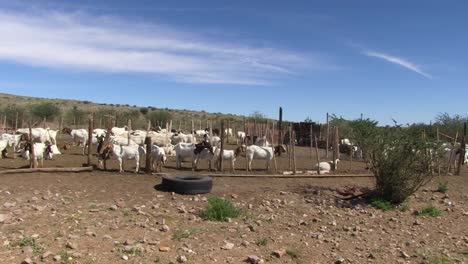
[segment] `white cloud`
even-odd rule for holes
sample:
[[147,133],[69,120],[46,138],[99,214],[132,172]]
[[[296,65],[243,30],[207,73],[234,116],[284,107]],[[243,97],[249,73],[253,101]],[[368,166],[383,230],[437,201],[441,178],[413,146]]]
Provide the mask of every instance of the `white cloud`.
[[195,83],[240,84],[263,85],[273,83],[278,77],[287,76],[310,69],[328,69],[333,67],[317,56],[306,55],[286,50],[267,47],[263,48],[217,41],[165,25],[140,23],[124,20],[120,18],[96,17],[81,13],[71,13],[49,12],[24,13],[0,11],[0,60],[9,61],[35,66],[110,72],[129,72],[157,74],[177,81]]
[[391,63],[396,64],[410,70],[419,74],[427,78],[432,79],[433,77],[429,74],[423,71],[420,67],[413,63],[403,58],[401,58],[393,56],[383,53],[371,51],[365,51],[364,53],[366,56],[379,58]]

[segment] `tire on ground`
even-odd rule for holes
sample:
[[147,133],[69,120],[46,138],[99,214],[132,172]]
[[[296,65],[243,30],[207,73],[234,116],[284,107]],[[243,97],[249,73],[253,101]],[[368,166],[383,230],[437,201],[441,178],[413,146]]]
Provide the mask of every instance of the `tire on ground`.
[[201,177],[189,175],[185,176],[174,176],[166,175],[162,177],[162,186],[165,190],[181,194],[202,194],[211,192],[213,183],[211,177]]

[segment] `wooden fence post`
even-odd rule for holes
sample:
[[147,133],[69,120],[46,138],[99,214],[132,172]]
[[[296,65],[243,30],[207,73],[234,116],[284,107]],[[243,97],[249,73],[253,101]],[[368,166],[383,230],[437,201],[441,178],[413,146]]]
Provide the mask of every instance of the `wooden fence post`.
[[464,126],[464,130],[461,142],[461,146],[460,147],[461,149],[458,162],[457,167],[456,175],[460,175],[461,169],[462,164],[463,166],[465,154],[466,149],[465,146],[465,142],[467,130],[467,124],[465,121]]
[[31,122],[30,120],[28,124],[29,130],[29,135],[28,139],[30,146],[30,168],[34,168],[38,167],[36,165],[35,158],[36,160],[35,154],[34,141],[33,143],[32,131]]
[[292,170],[292,129],[291,124],[289,124],[289,128],[288,135],[289,133],[288,155],[288,159],[289,163],[288,170]]
[[87,164],[89,166],[91,166],[92,148],[92,142],[93,124],[93,117],[89,118],[88,129],[88,142],[87,149],[88,147]]
[[[272,130],[270,134],[271,134],[271,143],[273,146],[273,147],[277,146],[279,150],[278,153],[281,153],[282,149],[282,146],[278,145],[279,144],[275,145],[274,138],[275,130],[275,126],[273,122],[272,126]],[[277,163],[274,151],[273,152],[273,159],[275,172],[276,174],[278,170],[277,166]]]
[[295,141],[296,137],[294,129],[292,133],[293,137],[291,141],[292,143],[292,150],[293,154],[292,152],[293,164],[293,173],[295,176],[296,172],[296,160],[295,145]]
[[224,142],[224,137],[225,133],[224,128],[224,120],[221,120],[221,129],[220,134],[221,132],[220,140],[221,138],[220,145],[220,150],[218,168],[219,171],[223,171],[223,160]]
[[318,146],[317,137],[314,137],[315,145],[316,158],[317,164],[317,174],[320,175],[320,159],[319,155]]
[[329,119],[329,115],[330,114],[326,113],[327,130],[326,141],[326,156],[328,159],[329,155],[329,142],[330,134]]
[[145,170],[147,174],[151,174],[152,172],[152,167],[151,169],[152,163],[151,159],[152,143],[152,139],[149,135],[149,133],[151,126],[151,122],[152,121],[148,120],[147,131],[145,139],[146,149],[146,155]]

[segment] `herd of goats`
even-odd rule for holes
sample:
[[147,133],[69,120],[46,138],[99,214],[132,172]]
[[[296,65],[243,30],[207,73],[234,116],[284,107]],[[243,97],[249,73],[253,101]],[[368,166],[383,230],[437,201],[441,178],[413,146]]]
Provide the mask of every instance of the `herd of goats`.
[[[129,130],[125,127],[114,127],[110,129],[94,129],[90,138],[87,129],[72,129],[65,126],[61,132],[70,136],[74,145],[82,147],[84,156],[90,140],[92,145],[96,147],[96,155],[101,168],[107,169],[106,161],[110,159],[118,160],[119,166],[119,171],[123,172],[123,160],[135,160],[135,172],[139,171],[141,158],[145,155],[151,155],[152,171],[159,171],[166,162],[168,156],[175,156],[177,169],[181,168],[184,161],[192,161],[192,170],[196,169],[200,160],[206,160],[211,171],[213,161],[216,169],[221,158],[221,141],[219,130],[197,130],[188,135],[176,130],[168,131],[159,127],[151,131],[137,130]],[[43,168],[44,159],[52,159],[53,155],[57,155],[69,148],[69,144],[64,144],[60,147],[57,146],[57,135],[60,131],[47,128],[32,128],[31,132],[27,129],[17,129],[14,134],[3,133],[0,140],[0,150],[2,158],[7,158],[7,147],[13,148],[13,155],[20,153],[23,158],[29,160],[33,157],[36,168],[39,162]],[[262,160],[266,162],[266,170],[270,170],[270,165],[275,156],[286,151],[285,145],[274,146],[264,137],[258,137],[250,138],[245,132],[239,131],[234,135],[232,128],[226,128],[223,134],[228,138],[235,138],[237,147],[233,150],[223,149],[222,160],[228,163],[234,172],[236,159],[241,155],[245,156],[247,160],[247,171],[251,171],[253,160]],[[315,163],[316,168],[322,173],[328,173],[340,160]],[[453,151],[455,146],[445,146],[447,160],[458,160],[459,153]],[[347,139],[342,139],[340,143],[346,147],[358,148]],[[151,148],[146,147],[147,137],[151,139]],[[468,163],[468,153],[465,152],[464,162]],[[147,149],[151,149],[151,153],[147,154]],[[355,148],[353,153],[358,153]]]

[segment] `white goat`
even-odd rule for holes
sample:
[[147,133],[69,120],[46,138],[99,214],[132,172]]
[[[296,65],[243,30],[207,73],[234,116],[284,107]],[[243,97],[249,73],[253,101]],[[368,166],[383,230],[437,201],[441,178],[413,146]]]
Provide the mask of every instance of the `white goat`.
[[[47,145],[43,143],[34,143],[34,153],[35,158],[34,162],[36,167],[38,166],[38,161],[42,162],[41,163],[41,167],[43,167],[43,160],[46,159],[52,159],[53,155],[52,145]],[[26,159],[29,160],[31,159],[31,152],[30,154],[31,148],[31,144],[27,143],[26,143],[24,148],[21,153],[21,156]]]
[[191,143],[179,143],[174,147],[176,154],[176,168],[180,170],[182,163],[182,161],[187,161],[185,160],[191,159],[192,163],[192,170],[196,170],[199,160],[207,160],[209,167],[210,172],[211,170],[211,161],[213,157],[213,153],[210,152],[210,149],[206,148],[201,149],[199,153],[195,154],[196,145]]
[[123,167],[123,160],[135,160],[136,164],[135,173],[139,173],[140,161],[140,157],[144,155],[146,151],[143,147],[136,145],[138,144],[134,144],[127,146],[122,146],[110,143],[104,148],[102,153],[99,157],[99,165],[107,171],[106,161],[111,157],[119,162],[119,172],[122,173],[124,172]]
[[236,141],[237,146],[239,144],[239,140],[243,145],[246,135],[246,133],[241,131],[239,131],[237,132]]
[[116,136],[126,135],[128,134],[128,130],[127,126],[123,126],[125,127],[113,127],[111,130],[113,135]]
[[195,139],[193,135],[192,134],[188,134],[178,133],[179,134],[174,134],[171,139],[171,144],[175,145],[179,143],[195,143]]
[[2,140],[7,140],[9,144],[9,146],[13,147],[13,151],[15,152],[19,149],[16,149],[20,146],[21,140],[22,135],[20,134],[10,134],[4,133],[6,134],[2,134]]
[[[319,164],[315,164],[315,169],[319,168],[320,174],[329,173],[331,170],[334,164],[333,165],[333,161],[330,161],[326,162],[320,162]],[[336,159],[335,164],[336,162],[335,171],[337,168],[337,164],[339,163],[339,159]]]
[[[235,162],[238,156],[244,151],[245,151],[243,147],[239,146],[236,150],[228,150],[224,149],[223,152],[223,161],[230,162],[232,171],[235,171]],[[219,147],[215,147],[214,154],[215,164],[214,162],[215,169],[217,169],[220,161],[220,153],[221,149]]]
[[266,160],[266,169],[269,170],[271,161],[273,159],[274,153],[274,149],[271,147],[261,147],[256,145],[246,146],[246,148],[247,168],[247,172],[252,170],[251,164],[254,159],[265,160]]
[[7,152],[6,148],[10,145],[9,142],[9,140],[5,140],[4,139],[0,140],[0,148],[1,158],[6,158],[6,154]]
[[156,146],[158,145],[153,145],[151,146],[152,166],[152,170],[156,172],[158,172],[158,167],[160,172],[161,170],[162,172],[162,165],[165,165],[166,161],[166,155],[164,149],[164,148]]

